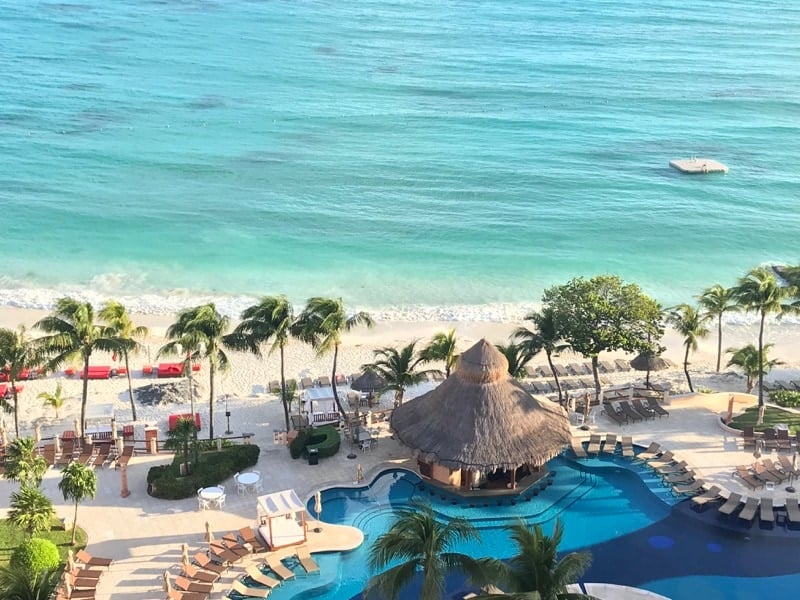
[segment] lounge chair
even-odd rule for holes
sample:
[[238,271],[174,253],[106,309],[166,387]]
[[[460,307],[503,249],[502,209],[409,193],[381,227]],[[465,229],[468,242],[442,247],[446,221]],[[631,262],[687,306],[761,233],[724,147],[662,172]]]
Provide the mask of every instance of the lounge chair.
[[754,490],[760,487],[764,487],[764,481],[754,476],[746,466],[737,466],[735,475],[741,479],[743,483],[749,487]]
[[787,456],[783,455],[778,455],[778,459],[780,463],[782,470],[790,476],[790,481],[794,478],[800,475],[800,469],[794,468],[791,460]]
[[242,556],[232,551],[221,542],[216,540],[209,543],[209,554],[217,561],[232,564],[238,562],[242,559]]
[[280,381],[276,380],[271,380],[268,385],[268,389],[270,393],[280,394],[281,390],[281,385]]
[[587,449],[587,453],[590,455],[594,454],[598,454],[600,451],[601,436],[598,434],[591,434]]
[[115,468],[118,468],[122,466],[126,466],[132,457],[134,450],[134,446],[129,444],[124,446],[122,454],[118,457],[116,461]]
[[734,492],[730,494],[725,503],[723,503],[717,510],[722,514],[731,515],[741,503],[743,497],[739,494]]
[[778,447],[778,442],[776,433],[774,428],[767,428],[763,430],[763,438],[765,447],[769,449],[775,448],[776,450]]
[[303,377],[302,379],[301,377],[300,385],[302,389],[308,389],[314,387],[314,385],[313,380],[309,377]]
[[607,404],[604,410],[605,414],[619,425],[622,426],[627,424],[628,420],[626,416],[621,411],[617,411],[611,404]]
[[282,561],[274,555],[267,555],[265,562],[269,569],[275,573],[280,580],[287,580],[292,579],[296,576],[293,571],[284,565]]
[[538,372],[537,372],[535,367],[531,365],[525,365],[523,368],[527,378],[534,378],[538,377]]
[[685,460],[674,464],[663,465],[656,467],[654,467],[654,471],[660,475],[666,475],[678,473],[681,473],[688,470],[688,466]]
[[656,468],[666,466],[676,462],[674,455],[671,451],[664,451],[660,456],[649,459],[645,459],[646,461],[651,467]]
[[296,549],[296,555],[302,567],[307,574],[320,574],[320,569],[316,562],[312,558],[306,546],[298,546]]
[[672,485],[677,484],[687,484],[693,481],[696,475],[695,470],[687,470],[689,471],[668,474],[663,478],[664,482]]
[[783,474],[774,472],[759,462],[757,461],[753,463],[752,468],[756,477],[766,483],[780,483],[783,479]]
[[249,548],[240,543],[236,534],[232,532],[227,532],[222,538],[221,543],[228,549],[242,557],[249,555],[251,552],[251,548]]
[[704,505],[709,502],[715,501],[721,497],[720,494],[721,490],[718,486],[714,485],[709,490],[702,494],[694,496],[691,499],[693,503],[699,506]]
[[213,584],[209,583],[190,580],[182,576],[176,576],[174,580],[176,586],[183,591],[192,592],[196,592],[206,594],[210,594],[213,589]]
[[320,376],[317,381],[319,386],[322,387],[327,387],[331,386],[331,380],[329,376]]
[[745,449],[756,446],[756,443],[754,429],[752,426],[745,426],[742,433],[743,437],[743,443]]
[[754,518],[757,510],[759,506],[759,499],[754,497],[748,497],[745,503],[745,505],[742,509],[739,514],[739,518],[746,521],[752,521]]
[[778,450],[791,450],[791,441],[789,437],[789,433],[788,429],[776,429],[777,436],[777,440]]
[[634,398],[632,401],[634,410],[639,414],[645,419],[655,419],[657,415],[653,410],[649,408],[644,406],[641,398]]
[[190,563],[182,564],[182,572],[185,577],[195,580],[207,583],[215,583],[221,575],[218,573],[198,568]]
[[112,559],[93,556],[84,550],[79,550],[76,554],[75,558],[89,568],[91,566],[96,566],[109,568],[112,563]]
[[553,369],[559,378],[569,377],[571,375],[565,366],[558,364],[554,364]]
[[99,578],[87,577],[78,577],[72,574],[66,574],[65,576],[73,589],[83,589],[96,590],[97,586],[99,582]]
[[661,455],[662,453],[660,444],[651,441],[650,445],[646,449],[635,456],[635,460],[641,460],[645,461],[649,460],[654,459]]
[[262,573],[257,565],[251,565],[246,568],[246,575],[256,583],[271,589],[280,585],[281,581]]
[[585,450],[581,441],[573,438],[571,442],[571,446],[573,451],[577,458],[586,458],[589,456]]
[[622,456],[625,458],[632,458],[636,455],[633,447],[632,436],[623,436],[621,444],[622,450]]
[[76,568],[70,571],[67,571],[69,574],[78,578],[86,578],[99,579],[103,572],[102,570],[90,569]]
[[618,371],[625,372],[631,371],[631,367],[630,362],[623,359],[615,359],[614,362],[616,366]]
[[645,418],[635,411],[627,400],[625,401],[620,401],[619,405],[622,410],[624,414],[630,422],[636,422],[641,421]]
[[210,595],[206,593],[194,592],[188,592],[172,589],[167,592],[166,600],[206,600]]
[[647,402],[646,407],[652,409],[659,417],[665,416],[669,416],[670,413],[660,405],[656,399],[648,399]]
[[773,508],[773,502],[772,498],[768,497],[763,497],[760,502],[759,513],[759,517],[760,521],[769,522],[775,522],[775,516]]
[[787,514],[787,518],[790,523],[800,523],[800,505],[798,499],[791,497],[787,497],[785,506]]
[[693,495],[699,493],[702,489],[705,483],[702,479],[698,479],[687,485],[675,485],[672,489],[675,494],[680,495]]
[[780,483],[791,478],[791,472],[786,472],[782,467],[775,464],[771,459],[765,457],[762,462],[767,471],[780,479]]
[[258,534],[254,531],[252,527],[244,527],[238,530],[238,533],[244,543],[250,544],[253,549],[253,552],[264,552],[268,550],[267,546]]
[[607,374],[612,373],[616,371],[616,366],[613,362],[605,360],[607,361],[598,361],[598,370],[603,373]]
[[227,570],[227,566],[211,559],[206,553],[199,552],[194,555],[194,562],[201,568],[214,573],[221,575]]
[[606,436],[605,441],[603,445],[602,452],[613,455],[616,451],[617,439],[617,435],[609,432]]
[[233,590],[244,597],[253,598],[267,598],[271,591],[269,588],[252,588],[247,586],[239,580],[232,581]]
[[570,363],[568,366],[569,370],[576,376],[587,375],[591,373],[591,369],[584,363]]

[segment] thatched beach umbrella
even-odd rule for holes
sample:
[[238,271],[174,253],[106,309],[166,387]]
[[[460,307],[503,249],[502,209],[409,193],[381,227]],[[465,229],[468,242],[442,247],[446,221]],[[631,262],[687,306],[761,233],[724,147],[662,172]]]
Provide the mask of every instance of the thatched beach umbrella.
[[182,543],[181,547],[182,563],[183,565],[187,565],[190,563],[189,554],[188,544],[184,543]]
[[541,466],[559,453],[571,440],[569,418],[563,407],[545,398],[532,396],[508,372],[507,359],[484,338],[461,355],[451,376],[435,389],[396,408],[392,413],[390,425],[397,439],[424,461],[436,463],[452,469],[473,469],[486,472],[499,469],[512,470],[523,465]]
[[388,384],[381,376],[374,372],[370,371],[365,371],[350,384],[351,389],[366,392],[376,392],[384,388]]
[[629,362],[633,369],[640,371],[646,371],[646,384],[649,384],[650,371],[666,370],[670,365],[664,358],[645,352],[640,354]]
[[205,540],[206,542],[210,542],[214,540],[215,539],[210,527],[210,524],[207,520],[205,523],[205,529],[206,531],[205,536]]
[[172,587],[170,579],[170,575],[168,571],[165,570],[163,574],[163,589],[166,594],[170,594],[172,591]]

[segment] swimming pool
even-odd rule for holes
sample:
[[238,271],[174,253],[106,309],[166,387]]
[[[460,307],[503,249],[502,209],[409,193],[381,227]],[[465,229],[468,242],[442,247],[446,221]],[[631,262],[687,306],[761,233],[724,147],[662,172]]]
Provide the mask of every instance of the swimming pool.
[[[685,598],[740,599],[760,597],[764,592],[787,597],[800,589],[797,552],[799,532],[762,532],[757,525],[746,529],[733,522],[721,528],[715,509],[699,514],[671,494],[647,468],[617,457],[606,456],[577,462],[561,456],[547,464],[555,475],[520,498],[462,499],[430,487],[415,474],[404,470],[384,470],[371,484],[358,488],[333,488],[323,491],[323,521],[357,526],[365,533],[365,544],[349,553],[314,554],[324,573],[319,577],[301,579],[276,589],[270,597],[281,600],[317,597],[326,600],[358,597],[368,577],[367,558],[370,543],[389,528],[395,509],[415,498],[426,498],[441,517],[466,516],[481,532],[481,541],[461,544],[455,550],[477,556],[509,557],[515,550],[504,527],[518,518],[540,523],[548,530],[557,516],[566,526],[561,551],[588,549],[593,553],[593,563],[583,579],[641,587],[678,600]],[[469,588],[460,576],[450,577],[447,599]],[[416,598],[415,591],[410,589],[407,598]],[[313,501],[308,504],[313,515]]]

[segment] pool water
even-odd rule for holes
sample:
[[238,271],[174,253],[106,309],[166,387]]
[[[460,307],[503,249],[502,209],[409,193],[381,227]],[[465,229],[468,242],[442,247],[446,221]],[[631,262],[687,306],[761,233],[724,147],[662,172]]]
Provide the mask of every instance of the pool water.
[[[740,599],[759,597],[765,591],[787,597],[799,589],[800,537],[795,531],[773,536],[759,535],[757,524],[753,530],[715,524],[716,511],[707,510],[702,516],[672,494],[646,466],[617,457],[603,456],[578,462],[566,457],[555,458],[547,465],[554,475],[517,498],[463,499],[431,487],[416,474],[403,470],[384,470],[371,484],[356,488],[333,488],[323,491],[323,522],[356,526],[364,532],[365,544],[350,552],[313,555],[321,567],[322,575],[297,579],[275,590],[270,598],[282,600],[316,597],[324,600],[357,598],[369,578],[367,553],[372,542],[389,528],[396,510],[414,499],[427,499],[441,518],[465,517],[480,530],[480,540],[460,544],[453,549],[477,557],[490,556],[508,558],[516,551],[505,527],[517,519],[540,523],[549,531],[557,517],[565,524],[561,551],[588,549],[593,553],[593,563],[583,580],[631,585],[648,589],[677,600],[685,598]],[[462,576],[452,575],[445,598],[459,597],[470,589]],[[403,597],[409,599],[419,597],[412,585]],[[313,498],[309,503],[309,514],[313,514]]]

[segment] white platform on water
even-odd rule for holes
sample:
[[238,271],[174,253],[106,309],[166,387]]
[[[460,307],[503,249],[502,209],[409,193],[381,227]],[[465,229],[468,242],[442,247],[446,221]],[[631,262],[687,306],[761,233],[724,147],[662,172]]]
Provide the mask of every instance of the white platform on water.
[[713,159],[692,157],[688,159],[676,159],[669,162],[670,166],[684,173],[692,174],[725,173],[729,172],[727,166]]

